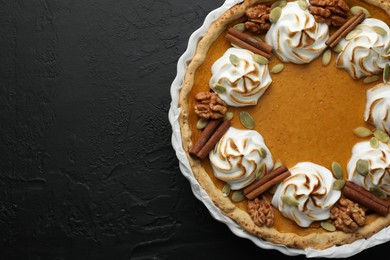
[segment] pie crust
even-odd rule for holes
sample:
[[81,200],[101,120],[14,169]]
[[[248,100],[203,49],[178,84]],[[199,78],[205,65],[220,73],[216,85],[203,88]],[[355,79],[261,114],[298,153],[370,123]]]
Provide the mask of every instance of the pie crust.
[[[291,232],[291,229],[284,230],[283,227],[260,227],[254,224],[252,219],[243,206],[232,202],[228,197],[223,196],[221,188],[217,186],[205,168],[202,162],[189,156],[189,150],[193,144],[193,136],[189,114],[194,112],[189,104],[189,97],[194,84],[196,71],[207,58],[207,54],[210,47],[213,43],[224,31],[228,25],[244,16],[246,8],[255,4],[270,1],[258,0],[246,0],[238,4],[228,10],[211,25],[207,32],[198,43],[196,51],[191,61],[188,65],[180,92],[179,101],[179,105],[181,113],[178,119],[180,127],[182,144],[192,171],[196,179],[212,201],[220,210],[222,214],[232,219],[243,229],[249,233],[271,243],[284,245],[288,247],[300,249],[325,249],[337,245],[350,244],[359,239],[364,238],[368,238],[390,225],[390,213],[385,217],[375,217],[371,219],[368,224],[358,229],[358,231],[352,234],[340,231],[328,232],[320,228],[311,228],[304,232]],[[363,0],[368,3],[380,7],[390,15],[390,2],[382,0]],[[275,217],[281,217],[280,214]]]

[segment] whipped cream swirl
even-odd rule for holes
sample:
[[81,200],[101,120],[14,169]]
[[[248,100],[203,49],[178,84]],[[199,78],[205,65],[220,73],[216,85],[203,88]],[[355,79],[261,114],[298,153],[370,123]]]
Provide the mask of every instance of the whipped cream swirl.
[[378,129],[382,130],[390,134],[390,85],[382,83],[366,91],[366,105],[364,117],[365,121],[373,125]]
[[[348,179],[358,185],[368,190],[372,188],[378,189],[385,193],[385,194],[390,195],[390,173],[388,172],[388,168],[390,164],[390,149],[387,144],[380,142],[378,148],[372,148],[369,141],[359,142],[360,143],[355,144],[352,150],[352,155],[347,165]],[[363,160],[368,161],[369,169],[368,173],[365,177],[357,171],[357,164],[358,160]]]
[[388,62],[389,63],[390,54],[386,54],[386,50],[389,46],[390,29],[387,24],[380,20],[372,18],[367,18],[359,25],[355,29],[357,36],[349,40],[343,39],[340,43],[342,50],[338,56],[336,62],[337,67],[347,70],[352,78],[358,79],[380,73]]
[[[209,83],[211,89],[215,90],[215,86],[220,85],[224,87],[227,90],[223,93],[216,91],[221,99],[222,99],[230,106],[241,107],[251,105],[256,105],[259,99],[272,82],[268,67],[268,65],[261,65],[254,61],[253,57],[253,53],[247,50],[232,47],[227,50],[222,57],[217,60],[212,66],[212,76]],[[232,54],[238,58],[238,64],[232,64],[230,59]]]
[[[230,184],[232,190],[238,190],[252,183],[257,178],[256,173],[260,172],[259,179],[263,176],[267,169],[273,169],[273,161],[271,153],[265,144],[262,136],[256,130],[243,130],[230,127],[228,130],[217,144],[213,151],[209,152],[209,159],[210,159],[214,174],[218,179]],[[263,162],[266,167],[264,171],[258,171]],[[261,149],[264,151],[266,156],[261,156]]]
[[[286,217],[294,221],[301,227],[307,227],[314,221],[318,221],[328,219],[330,216],[330,208],[337,202],[341,195],[340,191],[332,189],[335,179],[330,171],[325,167],[309,162],[302,162],[289,169],[292,175],[280,183],[272,199],[272,205],[278,209]],[[295,198],[298,202],[298,206],[291,206],[284,202],[282,197],[286,195]]]
[[324,23],[317,23],[308,10],[305,11],[300,8],[297,1],[293,2],[289,2],[282,10],[281,16],[277,22],[272,24],[270,29],[266,35],[266,42],[272,46],[275,53],[283,62],[291,62],[297,64],[304,64],[310,62],[321,54],[327,47],[325,43],[329,36],[329,27]]

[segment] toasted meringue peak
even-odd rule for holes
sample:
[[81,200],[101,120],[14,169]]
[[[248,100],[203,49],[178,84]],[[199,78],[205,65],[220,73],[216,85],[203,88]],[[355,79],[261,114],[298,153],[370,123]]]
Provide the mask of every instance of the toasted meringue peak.
[[307,10],[301,10],[297,1],[293,2],[289,2],[282,10],[281,16],[277,22],[272,24],[270,29],[266,35],[266,42],[273,47],[274,52],[283,62],[290,62],[298,64],[303,64],[308,63],[320,55],[327,47],[325,43],[329,36],[329,27],[324,23],[317,23],[311,13]]
[[387,62],[389,63],[390,54],[386,54],[386,51],[390,45],[390,30],[387,24],[380,20],[372,18],[367,18],[359,25],[354,29],[357,36],[353,37],[349,40],[345,39],[341,40],[340,43],[342,50],[339,54],[336,61],[336,67],[347,70],[352,78],[356,79],[381,73]]
[[[253,53],[247,50],[233,47],[227,50],[222,57],[217,60],[212,66],[212,76],[209,83],[211,89],[215,89],[217,85],[223,86],[226,90],[224,93],[217,93],[229,106],[240,107],[251,105],[256,105],[259,99],[263,94],[272,82],[268,67],[268,65],[261,65],[254,61],[253,57]],[[233,55],[238,58],[238,64],[232,64],[230,56]]]
[[382,83],[366,91],[366,105],[364,117],[365,121],[376,127],[376,128],[384,131],[390,134],[390,85]]
[[[307,227],[314,221],[327,220],[330,216],[330,208],[337,202],[341,195],[341,192],[333,189],[333,184],[335,180],[331,171],[324,167],[310,162],[301,162],[290,168],[291,176],[280,183],[272,199],[272,205],[278,209],[286,217],[294,221],[301,227]],[[298,201],[298,206],[289,206],[282,198],[286,196],[293,197]]]
[[[232,127],[231,126],[215,147],[213,151],[210,152],[209,157],[214,174],[218,179],[230,184],[232,190],[239,190],[253,182],[257,177],[261,178],[267,170],[273,169],[273,159],[271,153],[265,144],[263,137],[256,130],[243,130]],[[264,163],[265,167],[265,171],[260,171],[260,166]],[[260,151],[262,148],[265,152],[266,156],[263,158]],[[257,172],[259,172],[260,176],[256,176]]]
[[[375,148],[371,146],[369,141],[363,141],[365,142],[360,142],[355,145],[352,150],[352,155],[347,165],[348,179],[358,185],[368,190],[373,188],[378,189],[385,193],[385,194],[390,195],[390,174],[388,170],[390,163],[390,149],[388,145],[379,141],[379,147]],[[368,174],[364,176],[358,172],[357,168],[357,164],[358,160],[363,160],[368,161],[369,168],[368,169]]]

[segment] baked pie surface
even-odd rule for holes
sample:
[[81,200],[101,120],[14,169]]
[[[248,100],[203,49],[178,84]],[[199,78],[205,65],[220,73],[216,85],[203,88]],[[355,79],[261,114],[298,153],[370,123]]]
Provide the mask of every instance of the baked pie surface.
[[[271,75],[273,80],[256,105],[237,107],[228,106],[228,110],[234,114],[231,124],[234,129],[245,129],[239,120],[239,112],[248,111],[255,119],[255,131],[260,132],[270,152],[274,163],[279,159],[289,168],[294,168],[299,162],[311,162],[329,168],[333,161],[337,161],[342,165],[345,179],[347,179],[347,165],[351,157],[352,146],[363,140],[350,132],[359,125],[369,126],[363,119],[363,115],[367,90],[374,87],[378,82],[364,84],[361,79],[353,79],[347,71],[335,67],[336,57],[334,53],[330,65],[322,66],[321,55],[305,65],[283,62],[285,67],[282,73]],[[275,1],[248,0],[233,6],[214,22],[199,42],[195,53],[187,68],[179,99],[180,115],[178,119],[180,127],[183,147],[195,178],[206,192],[212,201],[224,215],[232,219],[247,232],[269,242],[299,249],[325,249],[335,245],[349,244],[361,238],[369,238],[390,224],[390,215],[382,216],[375,214],[367,214],[365,224],[352,234],[338,230],[330,232],[322,228],[319,221],[315,221],[307,227],[301,227],[274,208],[274,223],[270,227],[256,225],[248,211],[248,200],[233,202],[230,196],[225,196],[221,191],[226,183],[216,178],[210,159],[198,160],[188,153],[202,132],[195,127],[200,117],[193,111],[196,103],[195,95],[200,92],[206,92],[210,90],[209,82],[212,77],[212,66],[232,46],[225,36],[227,28],[242,22],[247,8],[262,3],[270,5]],[[359,5],[368,9],[374,17],[389,24],[390,3],[385,1],[367,0],[365,1],[344,1],[351,6]],[[268,68],[282,62],[280,58],[272,55]],[[266,195],[272,199],[272,194]]]

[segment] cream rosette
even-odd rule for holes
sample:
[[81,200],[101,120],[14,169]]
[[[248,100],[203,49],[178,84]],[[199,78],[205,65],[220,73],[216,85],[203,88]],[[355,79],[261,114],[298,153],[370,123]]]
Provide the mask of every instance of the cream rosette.
[[329,36],[329,27],[324,23],[317,23],[308,10],[301,10],[297,1],[293,2],[289,2],[282,10],[281,15],[277,22],[272,24],[266,35],[266,42],[273,47],[274,52],[283,62],[291,62],[297,64],[304,64],[310,62],[320,55],[327,47],[325,43]]
[[366,105],[364,117],[365,121],[373,125],[378,129],[382,130],[390,134],[390,85],[382,83],[366,91]]
[[372,18],[367,18],[339,43],[341,45],[342,49],[337,58],[336,63],[337,67],[347,70],[352,78],[359,79],[363,77],[375,75],[380,73],[389,61],[390,55],[387,50],[390,46],[389,38],[390,36],[390,30],[387,24],[380,20]]
[[[301,227],[307,227],[314,221],[327,220],[330,216],[330,209],[339,199],[341,195],[341,191],[333,189],[333,184],[335,180],[331,171],[324,167],[310,162],[300,162],[290,169],[291,176],[281,182],[273,196],[272,205],[278,209],[286,217],[294,221]],[[298,205],[291,205],[285,202],[284,197],[294,198]]]
[[[222,57],[217,60],[212,66],[212,76],[209,82],[210,88],[217,92],[220,98],[224,100],[229,106],[240,107],[251,105],[256,105],[259,99],[272,82],[268,67],[268,65],[261,65],[254,61],[253,57],[253,53],[247,50],[232,47],[227,50]],[[223,91],[218,90],[218,87],[223,87]],[[233,56],[235,60],[232,62]]]
[[[390,163],[390,149],[387,144],[380,142],[378,148],[373,148],[368,140],[363,142],[360,142],[355,145],[352,150],[352,155],[347,165],[348,176],[348,180],[349,180],[362,187],[367,190],[378,189],[384,193],[390,196],[390,175],[388,171]],[[368,172],[365,174],[359,173],[357,166],[359,160],[365,161],[367,163],[368,161]]]
[[[273,159],[271,154],[264,141],[263,137],[256,130],[243,130],[232,127],[231,126],[215,147],[214,150],[209,153],[209,157],[214,174],[218,179],[227,183],[230,184],[232,190],[239,190],[253,182],[257,178],[255,177],[261,178],[265,171],[273,168]],[[260,171],[260,166],[264,163],[265,169],[264,171]],[[259,172],[260,176],[256,176],[257,172]]]

